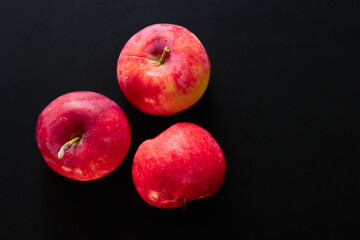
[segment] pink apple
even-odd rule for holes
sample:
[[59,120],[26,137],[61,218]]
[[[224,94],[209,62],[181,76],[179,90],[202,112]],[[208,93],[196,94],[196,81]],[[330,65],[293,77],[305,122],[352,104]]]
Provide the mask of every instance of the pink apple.
[[194,34],[185,28],[181,26],[169,24],[156,24],[147,27],[134,35],[125,45],[120,54],[117,65],[117,76],[120,87],[125,96],[130,102],[134,106],[144,113],[155,115],[172,115],[178,113],[187,109],[194,105],[203,95],[208,85],[210,73],[210,61],[204,46]]
[[59,174],[74,180],[87,181],[98,179],[107,175],[119,166],[127,154],[131,140],[131,132],[129,122],[125,114],[117,104],[108,98],[98,93],[92,92],[78,91],[80,92],[72,92],[61,96],[53,101],[43,110],[38,119],[36,129],[36,137],[39,150],[48,166]]
[[134,184],[137,191],[144,200],[151,205],[161,208],[174,208],[182,206],[193,200],[206,198],[215,194],[222,186],[226,173],[226,164],[224,155],[219,145],[209,132],[196,124],[188,123],[177,123],[169,128],[153,139],[147,140],[140,145],[135,154],[132,169],[132,175]]

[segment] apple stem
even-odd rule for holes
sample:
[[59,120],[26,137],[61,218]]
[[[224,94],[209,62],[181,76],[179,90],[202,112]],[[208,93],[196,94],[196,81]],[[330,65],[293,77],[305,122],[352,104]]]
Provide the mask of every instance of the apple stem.
[[165,58],[166,54],[170,51],[168,46],[164,47],[164,49],[162,55],[159,59],[158,62],[159,60],[160,65],[161,65],[165,62]]
[[67,142],[63,145],[58,153],[58,159],[61,159],[64,155],[66,150],[68,150],[74,143],[79,141],[80,139],[80,137],[76,137],[71,140]]
[[186,211],[187,205],[187,198],[184,198],[184,202],[183,209],[181,210]]

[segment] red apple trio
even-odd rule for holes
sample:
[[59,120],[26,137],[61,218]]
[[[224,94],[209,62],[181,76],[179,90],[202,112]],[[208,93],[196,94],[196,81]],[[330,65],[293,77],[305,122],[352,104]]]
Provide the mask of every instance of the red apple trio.
[[[134,35],[125,45],[120,54],[117,66],[117,75],[120,88],[124,95],[132,105],[142,112],[153,115],[172,115],[182,112],[194,105],[204,93],[208,85],[210,73],[210,62],[205,49],[197,37],[184,27],[171,24],[157,24],[147,27]],[[111,173],[121,164],[128,152],[131,140],[131,131],[129,122],[123,110],[113,101],[99,93],[80,91],[65,94],[54,100],[43,110],[38,119],[36,127],[36,139],[40,153],[49,167],[62,176],[79,181],[89,181],[101,178]],[[194,123],[177,123],[154,138],[144,141],[138,148],[133,159],[132,176],[135,187],[140,196],[150,205],[161,208],[175,208],[184,206],[191,201],[212,196],[221,188],[226,174],[226,164],[224,155],[219,145],[209,132]]]

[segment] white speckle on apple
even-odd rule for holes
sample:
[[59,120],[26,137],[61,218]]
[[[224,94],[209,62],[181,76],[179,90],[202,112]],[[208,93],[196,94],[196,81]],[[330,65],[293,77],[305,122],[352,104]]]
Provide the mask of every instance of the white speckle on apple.
[[159,193],[155,191],[150,190],[149,193],[148,198],[152,201],[157,201],[158,197],[159,197]]
[[151,98],[145,98],[144,101],[148,103],[153,104],[155,103],[155,100]]
[[62,169],[67,172],[71,171],[71,168],[64,166],[62,166]]

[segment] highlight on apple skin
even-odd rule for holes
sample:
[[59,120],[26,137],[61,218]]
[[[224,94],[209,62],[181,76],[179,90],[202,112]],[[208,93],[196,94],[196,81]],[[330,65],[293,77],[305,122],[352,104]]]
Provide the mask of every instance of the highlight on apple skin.
[[130,146],[131,138],[131,131],[129,122],[125,114],[117,104],[108,98],[98,93],[83,91],[78,91],[65,94],[52,101],[42,112],[37,120],[36,131],[36,138],[39,150],[43,158],[49,167],[57,173],[70,179],[82,181],[88,181],[101,178],[109,174],[119,166],[127,154]]
[[154,24],[143,29],[130,38],[123,48],[118,59],[117,68],[117,76],[119,85],[123,93],[130,103],[142,112],[153,115],[173,115],[181,112],[193,106],[203,95],[208,86],[210,74],[210,60],[204,47],[198,38],[191,32],[182,26],[171,24]]
[[219,145],[212,135],[203,128],[195,124],[183,122],[175,124],[156,137],[152,139],[144,141],[138,148],[135,154],[132,169],[132,176],[135,187],[140,196],[150,205],[160,208],[174,208],[185,206],[191,201],[206,198],[215,194],[221,187],[224,181],[226,173],[226,164],[224,155]]

